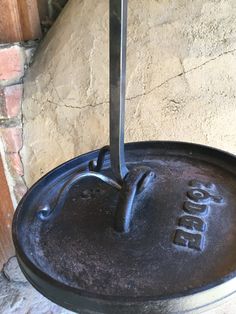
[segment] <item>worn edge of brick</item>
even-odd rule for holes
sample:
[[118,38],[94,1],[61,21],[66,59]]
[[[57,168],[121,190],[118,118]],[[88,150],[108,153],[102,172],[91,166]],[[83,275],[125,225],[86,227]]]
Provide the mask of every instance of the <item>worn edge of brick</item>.
[[15,43],[11,44],[5,45],[0,45],[0,51],[4,50],[8,50],[19,47],[19,56],[21,60],[20,66],[21,64],[21,69],[20,73],[13,78],[4,80],[5,79],[0,79],[0,87],[3,87],[13,85],[19,83],[23,83],[23,78],[25,74],[25,69],[26,57],[24,49],[26,48],[19,43]]
[[13,188],[15,184],[15,181],[11,173],[9,168],[6,154],[4,149],[4,145],[1,137],[0,139],[0,154],[2,159],[4,170],[4,171],[6,178],[10,194],[14,209],[15,208],[16,208],[18,203],[17,199],[15,195],[14,189]]
[[4,146],[3,140],[1,138],[0,151],[3,161],[5,174],[6,176],[13,204],[15,208],[25,193],[27,192],[28,188],[24,178],[24,166],[22,162],[22,158],[20,153],[23,147],[23,126],[24,124],[22,112],[22,102],[24,95],[24,78],[30,65],[33,63],[35,54],[39,45],[40,40],[36,40],[32,41],[20,42],[5,44],[0,44],[0,49],[8,49],[17,46],[21,48],[20,50],[22,54],[23,62],[23,76],[16,80],[9,80],[4,82],[0,80],[0,87],[4,88],[12,86],[21,84],[23,85],[22,96],[20,107],[20,110],[18,116],[9,118],[10,117],[0,117],[0,129],[5,129],[15,127],[21,128],[22,146],[17,153],[21,162],[23,167],[23,174],[16,174],[16,171],[11,169],[11,161],[9,158],[9,152],[7,152]]

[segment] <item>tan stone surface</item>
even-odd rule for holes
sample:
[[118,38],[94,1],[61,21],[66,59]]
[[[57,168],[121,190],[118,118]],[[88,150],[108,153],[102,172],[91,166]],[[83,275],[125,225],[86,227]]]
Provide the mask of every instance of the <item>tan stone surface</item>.
[[42,295],[38,292],[29,284],[19,268],[18,263],[15,257],[12,257],[4,266],[3,271],[0,270],[0,313],[3,314],[72,314],[74,313],[58,306],[47,299]]
[[[236,153],[236,22],[236,2],[232,0],[213,1],[201,0],[190,1],[174,0],[129,0],[128,74],[127,84],[126,141],[149,140],[180,140],[208,144]],[[25,167],[25,177],[29,186],[43,174],[60,163],[74,156],[102,146],[108,143],[108,0],[70,0],[62,14],[47,35],[28,74],[25,85],[25,99],[23,104],[24,120],[24,146],[21,153]]]

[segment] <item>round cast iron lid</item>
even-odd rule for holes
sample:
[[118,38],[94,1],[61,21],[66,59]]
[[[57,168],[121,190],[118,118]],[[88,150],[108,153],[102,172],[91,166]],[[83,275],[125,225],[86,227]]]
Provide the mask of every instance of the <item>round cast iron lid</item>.
[[[54,207],[58,199],[58,193],[67,180],[88,168],[88,162],[98,157],[98,151],[88,153],[69,161],[55,169],[38,181],[29,191],[19,205],[15,214],[13,226],[13,237],[20,265],[27,278],[38,290],[55,302],[73,310],[91,310],[103,313],[157,313],[193,311],[218,301],[233,293],[235,289],[236,259],[236,157],[221,151],[200,145],[177,142],[139,142],[125,145],[127,168],[132,169],[138,166],[150,167],[157,175],[149,188],[143,193],[138,194],[134,203],[134,214],[130,231],[123,234],[114,230],[114,219],[119,193],[115,188],[105,184],[94,177],[85,178],[68,189],[62,208],[45,220],[40,219],[40,210],[46,206]],[[106,156],[101,174],[112,176],[108,156]]]

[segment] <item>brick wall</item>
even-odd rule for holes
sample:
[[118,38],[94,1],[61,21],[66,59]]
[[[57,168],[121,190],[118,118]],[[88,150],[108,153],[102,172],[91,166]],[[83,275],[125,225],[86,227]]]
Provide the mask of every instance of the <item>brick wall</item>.
[[25,193],[27,189],[24,179],[24,171],[21,159],[20,152],[23,144],[22,129],[23,124],[22,117],[21,105],[23,94],[23,79],[26,71],[31,61],[35,48],[35,42],[30,42],[23,44],[0,45],[0,137],[1,135],[0,149],[9,186],[14,206],[16,205]]

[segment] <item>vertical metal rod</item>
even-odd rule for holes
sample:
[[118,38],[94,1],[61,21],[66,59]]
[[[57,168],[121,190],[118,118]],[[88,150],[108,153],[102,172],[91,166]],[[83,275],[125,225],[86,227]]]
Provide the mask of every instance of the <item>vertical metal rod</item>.
[[126,76],[126,55],[127,33],[127,4],[128,0],[110,0],[110,144],[111,166],[113,173],[117,180],[121,182],[127,173],[128,171],[125,164],[124,147],[124,129],[125,107],[125,98]]

